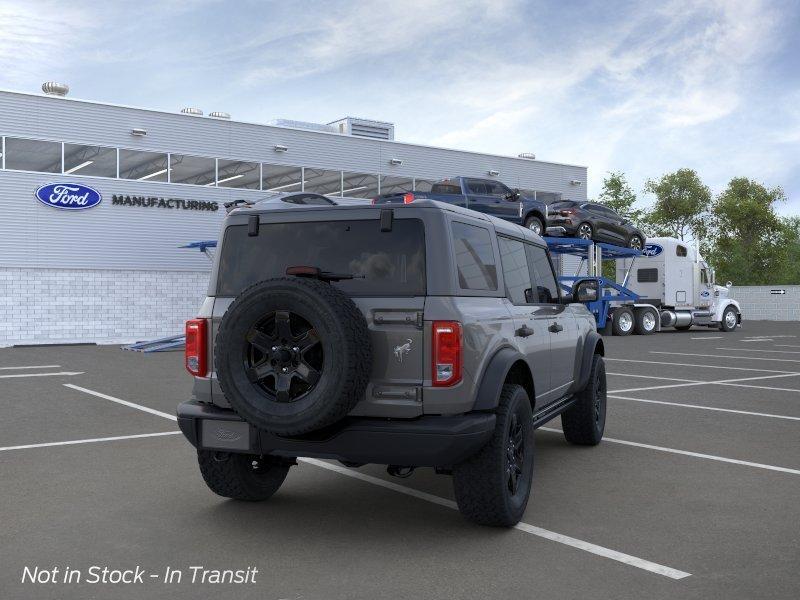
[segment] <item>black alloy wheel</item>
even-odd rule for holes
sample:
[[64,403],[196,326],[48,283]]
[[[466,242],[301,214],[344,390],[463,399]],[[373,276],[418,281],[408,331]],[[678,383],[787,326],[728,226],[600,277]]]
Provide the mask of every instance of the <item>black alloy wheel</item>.
[[522,425],[516,413],[512,413],[509,422],[509,431],[506,452],[506,463],[507,485],[508,491],[512,496],[517,494],[519,484],[519,480],[523,473],[523,467],[525,459],[525,433]]
[[248,379],[260,389],[279,402],[294,402],[313,390],[320,378],[324,362],[323,350],[318,333],[304,318],[290,311],[279,310],[271,313],[252,327],[245,336],[245,369]]

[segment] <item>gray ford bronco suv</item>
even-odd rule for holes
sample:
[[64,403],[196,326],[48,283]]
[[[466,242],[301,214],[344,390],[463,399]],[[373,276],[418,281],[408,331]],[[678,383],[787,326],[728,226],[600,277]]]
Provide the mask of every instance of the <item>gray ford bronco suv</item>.
[[571,301],[591,299],[591,282],[577,282],[571,295],[560,292],[546,246],[540,237],[524,227],[463,208],[427,200],[399,206],[335,206],[259,207],[258,203],[232,210],[225,220],[206,299],[197,318],[186,323],[186,367],[194,377],[193,399],[177,407],[179,427],[197,449],[200,471],[210,489],[221,496],[243,500],[265,500],[277,491],[297,457],[335,459],[352,468],[368,463],[387,464],[390,474],[402,476],[423,465],[452,476],[456,501],[464,517],[484,525],[511,526],[520,521],[530,494],[534,462],[534,429],[560,414],[565,438],[573,444],[597,445],[605,425],[606,389],[603,342],[585,305]]

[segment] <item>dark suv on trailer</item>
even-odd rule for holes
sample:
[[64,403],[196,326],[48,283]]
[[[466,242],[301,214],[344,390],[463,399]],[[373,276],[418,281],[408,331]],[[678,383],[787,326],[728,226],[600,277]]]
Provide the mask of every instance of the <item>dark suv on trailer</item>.
[[639,249],[643,249],[647,237],[627,219],[608,207],[595,203],[560,200],[550,204],[547,222],[547,227],[564,227],[566,237],[575,237],[603,242]]
[[[603,346],[590,311],[560,291],[545,243],[529,229],[459,207],[423,200],[400,206],[242,206],[226,216],[206,299],[198,315],[186,327],[186,367],[194,377],[194,399],[178,406],[178,426],[198,451],[199,468],[209,488],[221,496],[246,500],[265,500],[277,491],[297,457],[336,459],[353,468],[366,463],[387,464],[391,474],[405,474],[422,465],[452,475],[456,500],[463,515],[479,523],[510,526],[519,521],[527,505],[533,473],[533,429],[560,414],[565,437],[575,444],[599,444],[604,430],[606,393]],[[573,290],[577,301],[596,290],[579,282]]]

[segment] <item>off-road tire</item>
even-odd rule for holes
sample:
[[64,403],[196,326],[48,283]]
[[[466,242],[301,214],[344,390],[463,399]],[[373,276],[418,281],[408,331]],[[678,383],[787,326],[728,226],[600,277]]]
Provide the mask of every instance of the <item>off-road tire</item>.
[[595,353],[586,387],[578,393],[575,403],[561,415],[563,433],[567,441],[573,444],[593,446],[599,444],[603,436],[606,414],[607,391],[605,366],[601,355]]
[[215,493],[223,497],[246,501],[262,501],[268,499],[280,488],[290,468],[289,463],[284,459],[243,454],[198,450],[198,462],[201,473],[208,487]]
[[[653,310],[647,309],[638,309],[634,311],[635,320],[634,325],[635,333],[639,335],[650,335],[656,332],[659,318]],[[653,324],[649,329],[645,322],[648,314],[653,318]]]
[[[372,363],[371,341],[366,320],[361,312],[349,297],[329,283],[313,279],[294,277],[271,279],[257,283],[244,290],[229,307],[222,320],[217,333],[214,356],[218,381],[233,410],[249,423],[261,429],[280,435],[299,435],[323,428],[339,421],[363,398],[369,379]],[[291,401],[281,401],[250,380],[245,359],[248,332],[266,315],[276,311],[289,312],[300,316],[314,328],[322,350],[323,363],[313,389]]]
[[[519,522],[523,515],[530,495],[534,463],[534,437],[531,404],[525,389],[520,385],[508,384],[503,386],[500,397],[494,434],[488,443],[477,453],[453,468],[453,483],[456,502],[461,513],[466,519],[482,525],[510,527]],[[511,425],[515,423],[521,426],[524,452],[515,494],[511,494],[507,469],[509,465],[508,452]]]
[[538,235],[543,236],[545,235],[545,226],[543,222],[539,217],[535,216],[529,216],[525,221],[524,225],[526,228],[536,232],[533,228],[534,224],[538,224],[539,230]]
[[[614,310],[612,322],[612,333],[616,336],[626,336],[631,334],[634,330],[635,320],[634,315],[632,310],[626,307],[621,307]],[[625,319],[627,318],[622,315],[626,315],[630,320],[630,327],[626,329],[624,325],[628,322]]]
[[[721,321],[719,327],[720,330],[724,332],[730,332],[735,330],[738,325],[738,319],[736,318],[737,312],[732,306],[728,306],[723,312]],[[727,322],[727,317],[730,312],[734,314],[735,323],[733,326],[729,326]]]

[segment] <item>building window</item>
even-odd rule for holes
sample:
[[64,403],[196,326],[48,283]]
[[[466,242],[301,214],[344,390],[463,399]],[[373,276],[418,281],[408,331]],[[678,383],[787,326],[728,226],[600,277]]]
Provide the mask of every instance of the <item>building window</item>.
[[35,171],[49,173],[62,173],[62,143],[6,137],[5,142],[5,169]]
[[170,154],[170,183],[176,183],[198,185],[214,185],[216,173],[216,160],[212,158],[200,157],[177,154]]
[[430,192],[434,184],[437,183],[437,180],[423,179],[414,179],[414,191],[425,192]]
[[278,165],[262,164],[262,188],[264,191],[279,192],[293,192],[302,191],[303,180],[301,167],[294,167]]
[[305,168],[304,185],[304,191],[317,193],[325,195],[330,195],[341,196],[341,172],[319,169]]
[[64,174],[69,174],[117,178],[117,152],[116,148],[72,144],[64,143]]
[[343,186],[342,195],[346,197],[361,198],[375,198],[378,194],[378,175],[343,172]]
[[167,154],[153,152],[149,152],[121,149],[119,152],[119,177],[123,179],[139,180],[143,180],[155,182],[168,182],[168,159]]
[[380,194],[388,194],[409,192],[413,191],[414,185],[413,178],[409,178],[392,176],[387,176],[380,177]]
[[217,186],[222,187],[260,190],[260,167],[259,163],[245,162],[219,159],[218,164],[218,173]]
[[497,290],[497,276],[494,253],[489,232],[484,228],[461,223],[453,222],[452,229],[459,284],[462,289],[469,290]]

